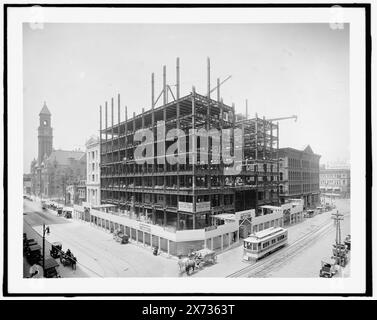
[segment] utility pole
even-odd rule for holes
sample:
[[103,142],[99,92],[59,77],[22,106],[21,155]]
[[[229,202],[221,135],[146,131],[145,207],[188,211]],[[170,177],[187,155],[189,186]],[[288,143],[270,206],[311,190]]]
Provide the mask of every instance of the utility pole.
[[43,223],[43,235],[42,240],[43,238],[42,247],[42,260],[43,274],[44,278],[45,276],[45,236],[47,232],[47,236],[50,232],[48,225],[46,228],[45,223]]
[[344,218],[343,214],[340,214],[338,210],[337,209],[337,212],[334,214],[332,214],[332,219],[334,219],[334,222],[336,226],[336,237],[335,242],[336,240],[336,245],[339,245],[341,242],[341,234],[340,221],[345,219]]

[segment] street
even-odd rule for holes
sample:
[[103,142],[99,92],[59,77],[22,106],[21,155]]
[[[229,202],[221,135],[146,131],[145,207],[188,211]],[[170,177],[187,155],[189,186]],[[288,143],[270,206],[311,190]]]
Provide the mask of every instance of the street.
[[[181,276],[186,277],[185,273],[179,274],[178,269],[177,258],[162,255],[154,256],[149,247],[144,247],[133,242],[121,245],[113,240],[112,235],[85,222],[60,217],[53,211],[48,210],[42,211],[40,203],[24,200],[24,230],[29,238],[35,238],[40,245],[42,245],[41,235],[43,222],[50,227],[50,234],[46,236],[46,256],[49,256],[50,247],[49,243],[56,242],[62,242],[64,252],[69,248],[77,258],[78,262],[76,270],[60,265],[57,272],[63,277],[174,277]],[[335,238],[335,228],[331,215],[334,211],[319,214],[302,222],[288,227],[288,246],[257,262],[244,262],[242,258],[243,247],[242,243],[218,255],[217,263],[213,265],[208,265],[194,272],[191,276],[198,277],[317,277],[322,260],[330,260],[331,248]],[[337,210],[345,214],[345,218],[341,225],[342,229],[342,239],[349,233],[349,200],[337,200]],[[343,276],[347,276],[346,272]]]
[[[177,276],[177,259],[171,259],[161,256],[154,256],[149,248],[145,248],[131,243],[122,245],[114,241],[111,234],[95,228],[84,222],[57,217],[55,211],[42,212],[40,204],[26,200],[24,203],[24,229],[29,237],[34,237],[41,245],[41,239],[37,240],[35,231],[41,235],[43,221],[50,227],[50,233],[45,239],[51,243],[57,241],[62,243],[64,252],[69,248],[78,259],[77,270],[71,270],[70,267],[65,267],[60,266],[58,270],[62,277],[154,277]],[[46,255],[49,255],[49,247],[46,243]]]
[[[331,212],[326,212],[304,220],[303,222],[288,227],[288,246],[257,262],[246,262],[242,260],[243,247],[240,245],[236,248],[227,251],[219,255],[217,264],[208,267],[194,275],[200,277],[318,277],[319,271],[321,264],[321,260],[326,260],[330,261],[331,251],[331,247],[335,240],[335,228],[330,214],[337,211],[335,210]],[[350,234],[349,217],[349,200],[340,199],[336,201],[337,210],[341,213],[345,213],[345,219],[341,224],[343,239],[345,235]]]

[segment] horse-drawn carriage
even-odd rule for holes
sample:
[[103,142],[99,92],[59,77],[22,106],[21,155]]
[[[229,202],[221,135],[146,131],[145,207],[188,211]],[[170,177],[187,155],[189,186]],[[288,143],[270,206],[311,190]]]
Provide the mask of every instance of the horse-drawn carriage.
[[71,266],[74,271],[76,269],[77,259],[71,252],[68,248],[67,252],[61,251],[60,257],[60,261],[64,267],[67,266]]
[[215,251],[208,249],[202,249],[200,250],[195,252],[195,254],[199,263],[199,265],[200,267],[209,263],[214,264],[215,264],[217,260],[217,256]]
[[215,251],[208,249],[205,249],[207,248],[196,251],[191,252],[187,257],[180,257],[179,262],[178,260],[179,271],[181,272],[186,271],[187,275],[191,275],[191,270],[194,271],[201,268],[208,263],[215,264],[217,260],[217,256]]

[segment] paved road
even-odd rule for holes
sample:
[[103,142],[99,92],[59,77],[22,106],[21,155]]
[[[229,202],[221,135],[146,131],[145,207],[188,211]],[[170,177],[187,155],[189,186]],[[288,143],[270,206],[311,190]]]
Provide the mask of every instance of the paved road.
[[[192,275],[195,277],[218,277],[237,276],[246,277],[250,276],[254,277],[318,277],[321,260],[330,255],[331,246],[335,237],[335,230],[332,226],[331,212],[327,212],[307,219],[300,223],[288,227],[288,246],[261,260],[257,263],[253,262],[246,262],[242,260],[243,250],[242,245],[218,255],[218,262],[214,265],[210,265]],[[349,212],[349,200],[340,200],[337,205],[340,212]],[[342,227],[344,235],[349,234],[349,217],[346,218]],[[246,272],[248,270],[254,272]]]
[[[42,212],[40,204],[24,200],[24,228],[30,232],[41,234],[43,221],[50,226],[51,233],[47,238],[49,242],[58,241],[63,243],[63,250],[70,248],[77,258],[79,263],[76,271],[69,270],[69,268],[60,267],[63,277],[179,277],[178,271],[177,260],[159,256],[153,256],[150,249],[132,243],[124,245],[119,244],[112,239],[112,235],[87,223],[81,221],[71,220],[56,216],[54,212]],[[305,243],[305,247],[300,247],[300,252],[296,255],[290,255],[286,260],[282,259],[272,267],[260,270],[253,276],[264,277],[318,277],[318,271],[322,259],[330,254],[330,245],[334,242],[335,230],[330,228],[330,232],[322,234],[310,243]],[[218,255],[218,262],[214,266],[209,265],[191,275],[197,277],[224,277],[249,265],[242,260],[242,245],[230,250]],[[299,239],[304,237],[308,234],[316,231],[320,226],[330,222],[331,213],[325,213],[289,227],[289,244],[293,244]],[[340,212],[346,212],[349,208],[349,201],[339,201],[338,206]],[[342,226],[343,230],[343,236],[349,233],[349,220],[347,216]]]
[[[335,227],[333,224],[328,233],[325,233],[309,246],[307,250],[303,251],[296,256],[282,264],[277,268],[264,273],[264,277],[318,277],[321,264],[321,260],[331,261],[332,249],[332,244],[335,243]],[[344,213],[344,219],[341,223],[342,241],[347,234],[350,234],[350,216],[349,212],[350,208],[349,200],[340,199],[335,202],[340,213]],[[346,272],[343,273],[343,277],[349,276],[349,268],[347,268]]]
[[63,244],[63,250],[70,249],[77,258],[78,262],[77,270],[68,272],[69,268],[65,268],[65,277],[157,277],[166,276],[173,277],[178,275],[178,267],[176,259],[153,255],[150,249],[132,243],[124,245],[119,244],[113,240],[112,235],[85,222],[57,217],[55,211],[43,212],[38,203],[32,202],[24,200],[24,228],[31,232],[42,233],[42,225],[44,221],[50,228],[50,235],[47,236],[47,240],[51,242],[58,241]]

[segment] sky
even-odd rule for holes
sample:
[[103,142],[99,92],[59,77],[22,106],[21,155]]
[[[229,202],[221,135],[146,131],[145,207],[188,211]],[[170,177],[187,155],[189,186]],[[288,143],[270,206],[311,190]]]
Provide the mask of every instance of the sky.
[[[85,142],[93,135],[99,135],[99,107],[119,93],[121,97],[121,121],[124,117],[123,107],[127,105],[129,117],[135,112],[140,113],[143,106],[147,111],[151,106],[151,72],[155,73],[156,97],[162,88],[162,74],[163,64],[167,66],[167,84],[175,85],[175,58],[180,57],[181,83],[181,96],[189,94],[193,85],[198,93],[206,95],[207,69],[207,57],[211,58],[211,87],[216,87],[216,78],[225,79],[228,75],[233,76],[221,86],[221,95],[227,105],[235,103],[236,111],[245,113],[245,99],[248,99],[249,114],[273,118],[297,115],[299,121],[289,120],[280,121],[280,147],[291,147],[301,149],[309,143],[315,153],[320,154],[322,163],[349,159],[349,121],[349,26],[344,24],[344,29],[331,29],[329,24],[118,24],[80,24],[54,23],[44,24],[42,29],[31,28],[26,22],[23,27],[23,83],[24,172],[29,172],[32,159],[37,157],[38,149],[37,130],[39,123],[39,114],[45,100],[52,115],[53,139],[53,148],[66,150],[85,149]],[[117,108],[114,108],[114,122],[117,123]]]

